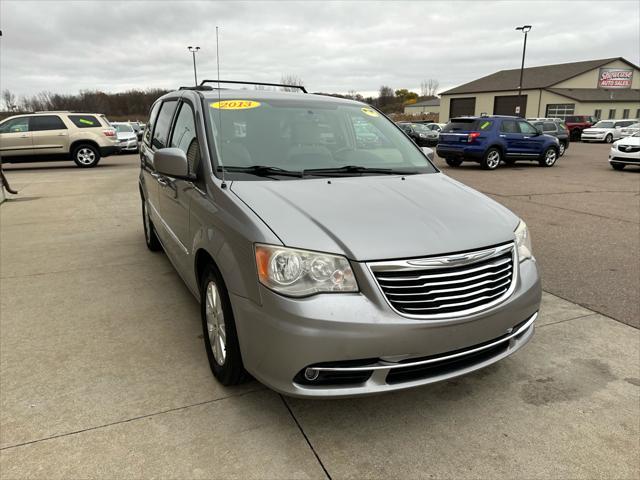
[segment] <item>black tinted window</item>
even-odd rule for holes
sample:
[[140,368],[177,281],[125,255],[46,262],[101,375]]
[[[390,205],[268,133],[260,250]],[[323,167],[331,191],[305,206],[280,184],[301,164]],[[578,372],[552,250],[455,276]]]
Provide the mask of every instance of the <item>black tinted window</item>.
[[504,120],[502,123],[500,130],[501,132],[510,133],[520,133],[517,124],[515,120]]
[[35,131],[58,130],[67,128],[63,122],[58,116],[52,115],[47,115],[45,116],[37,116],[31,117],[29,124],[29,131]]
[[99,120],[95,116],[89,115],[69,115],[68,117],[75,126],[79,128],[94,128],[102,126]]
[[152,142],[152,146],[158,149],[165,148],[168,143],[169,130],[172,118],[177,105],[177,100],[170,100],[163,102],[154,128]]
[[472,131],[476,129],[476,119],[466,119],[462,118],[460,119],[452,119],[448,124],[443,127],[442,132]]
[[548,132],[556,132],[556,124],[552,122],[546,122],[542,124],[543,131]]

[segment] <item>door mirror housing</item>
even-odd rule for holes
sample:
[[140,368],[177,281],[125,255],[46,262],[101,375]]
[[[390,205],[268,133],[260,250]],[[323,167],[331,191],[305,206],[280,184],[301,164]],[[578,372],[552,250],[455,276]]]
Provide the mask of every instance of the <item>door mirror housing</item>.
[[153,159],[154,166],[158,173],[168,176],[178,178],[190,178],[188,164],[186,154],[181,149],[175,148],[164,148],[155,152]]

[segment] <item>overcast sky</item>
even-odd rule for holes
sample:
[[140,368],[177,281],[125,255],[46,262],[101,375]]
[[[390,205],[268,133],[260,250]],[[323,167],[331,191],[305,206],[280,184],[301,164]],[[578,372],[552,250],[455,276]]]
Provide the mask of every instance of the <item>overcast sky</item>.
[[640,1],[584,1],[546,2],[538,1],[368,2],[275,2],[95,1],[54,1],[0,0],[1,51],[0,86],[20,95],[43,91],[74,93],[84,88],[115,92],[133,88],[172,88],[193,83],[192,59],[186,45],[201,46],[197,57],[199,78],[215,78],[215,25],[220,25],[221,78],[278,82],[284,72],[300,76],[310,91],[375,93],[381,84],[418,91],[422,79],[435,78],[440,82],[440,91],[494,72],[520,66],[523,35],[513,28],[524,23],[534,25],[528,39],[526,66],[621,56],[637,64],[640,60]]

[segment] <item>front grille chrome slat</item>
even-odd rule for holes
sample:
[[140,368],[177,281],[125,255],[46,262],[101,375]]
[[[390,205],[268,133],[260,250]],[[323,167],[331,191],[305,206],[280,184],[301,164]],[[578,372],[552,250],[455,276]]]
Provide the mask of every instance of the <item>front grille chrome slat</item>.
[[[498,304],[508,297],[514,290],[517,278],[518,263],[516,251],[512,243],[473,252],[428,258],[385,262],[371,262],[368,266],[390,306],[399,313],[406,316],[418,318],[443,318],[460,316],[474,313]],[[436,265],[428,269],[424,265]]]

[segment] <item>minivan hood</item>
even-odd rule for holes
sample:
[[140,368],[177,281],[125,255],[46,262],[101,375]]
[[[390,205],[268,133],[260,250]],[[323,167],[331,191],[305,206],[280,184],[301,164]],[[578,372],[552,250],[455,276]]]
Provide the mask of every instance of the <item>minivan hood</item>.
[[513,213],[484,195],[440,173],[402,176],[372,176],[273,181],[234,181],[230,189],[259,216],[286,246],[342,254],[353,260],[366,261],[427,256],[476,249],[512,240],[519,220]]

